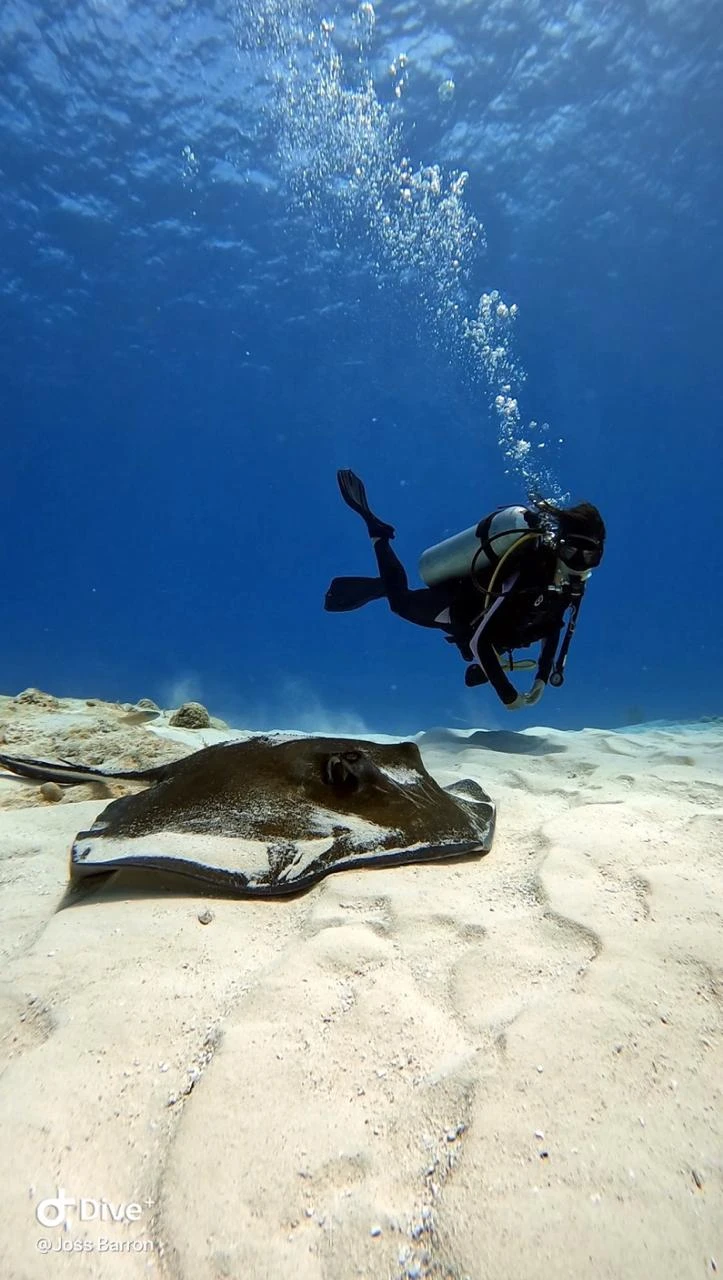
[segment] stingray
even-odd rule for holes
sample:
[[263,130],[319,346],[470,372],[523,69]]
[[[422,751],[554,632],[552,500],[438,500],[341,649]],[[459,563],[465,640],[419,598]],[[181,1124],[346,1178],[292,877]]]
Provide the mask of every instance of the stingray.
[[495,807],[479,784],[467,778],[443,788],[427,773],[416,743],[380,744],[358,740],[314,737],[287,740],[264,736],[205,748],[169,764],[138,771],[107,772],[96,768],[0,755],[0,764],[21,777],[64,784],[119,779],[150,783],[146,790],[111,801],[89,829],[76,835],[71,854],[71,877],[75,880],[129,866],[176,872],[239,896],[277,896],[304,890],[330,873],[351,869],[446,859],[489,852],[494,832]]

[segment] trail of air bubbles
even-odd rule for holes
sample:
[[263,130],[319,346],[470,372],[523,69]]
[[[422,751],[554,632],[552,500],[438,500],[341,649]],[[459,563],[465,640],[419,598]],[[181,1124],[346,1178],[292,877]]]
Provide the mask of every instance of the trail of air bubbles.
[[[239,42],[244,51],[258,54],[264,78],[270,89],[276,155],[296,202],[339,236],[365,237],[378,277],[411,286],[421,300],[436,341],[450,348],[488,393],[498,422],[500,445],[509,470],[517,475],[530,493],[560,500],[563,496],[557,479],[541,458],[548,447],[548,424],[523,426],[517,397],[526,377],[514,355],[513,334],[518,307],[506,303],[496,291],[483,294],[475,311],[464,288],[470,269],[485,241],[484,229],[464,204],[467,172],[444,173],[438,164],[414,166],[404,154],[401,128],[377,94],[370,69],[370,54],[376,23],[375,7],[366,0],[352,12],[318,20],[307,0],[240,0],[238,8]],[[407,59],[400,54],[390,68],[396,101],[403,93],[408,72]]]

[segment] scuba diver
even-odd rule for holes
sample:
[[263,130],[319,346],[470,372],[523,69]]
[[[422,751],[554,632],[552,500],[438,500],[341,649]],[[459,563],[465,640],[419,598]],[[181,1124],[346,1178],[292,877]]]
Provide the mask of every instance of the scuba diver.
[[[531,506],[500,507],[472,527],[424,551],[418,568],[426,587],[409,590],[406,572],[390,545],[396,530],[371,512],[362,481],[351,470],[339,470],[337,478],[343,501],[364,520],[376,555],[379,577],[335,577],[326,593],[324,609],[332,613],[357,609],[373,600],[385,598],[393,612],[415,624],[443,631],[448,642],[456,645],[466,663],[465,683],[470,687],[489,683],[508,711],[536,705],[549,682],[555,688],[563,685],[565,665],[587,581],[603,557],[606,529],[598,509],[588,502],[563,508],[540,499]],[[534,681],[528,694],[520,694],[505,672],[535,668]],[[513,651],[540,641],[539,661],[513,659]],[[559,641],[567,613],[568,619],[564,639]]]

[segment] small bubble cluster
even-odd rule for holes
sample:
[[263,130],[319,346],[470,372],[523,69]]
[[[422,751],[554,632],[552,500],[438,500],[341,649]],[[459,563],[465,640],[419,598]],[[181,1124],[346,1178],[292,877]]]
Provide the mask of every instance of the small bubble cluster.
[[186,144],[181,150],[181,172],[182,178],[185,183],[191,183],[198,176],[200,169],[200,164],[197,156],[190,145]]
[[517,305],[505,303],[497,290],[481,294],[475,319],[465,321],[465,334],[474,354],[473,362],[483,374],[491,396],[498,423],[499,443],[504,457],[512,470],[521,477],[529,493],[538,496],[545,495],[559,501],[564,497],[560,486],[549,465],[541,460],[540,453],[548,444],[549,424],[532,421],[523,429],[518,396],[527,376],[515,357],[512,332],[518,313]]

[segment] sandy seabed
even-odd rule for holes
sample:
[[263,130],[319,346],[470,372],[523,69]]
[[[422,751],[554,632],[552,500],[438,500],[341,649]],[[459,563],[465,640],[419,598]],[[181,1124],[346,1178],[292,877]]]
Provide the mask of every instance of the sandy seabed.
[[[475,777],[499,804],[493,851],[483,859],[343,873],[290,901],[233,901],[138,873],[104,878],[67,906],[68,852],[74,833],[87,827],[122,784],[69,787],[58,804],[46,801],[36,784],[0,777],[0,1274],[4,1280],[45,1280],[48,1276],[161,1277],[171,1280],[422,1280],[539,1280],[686,1280],[723,1270],[723,721],[619,731],[428,732],[417,738],[426,766],[440,783]],[[175,757],[230,734],[128,724],[121,706],[29,694],[0,699],[0,751],[131,769]]]

